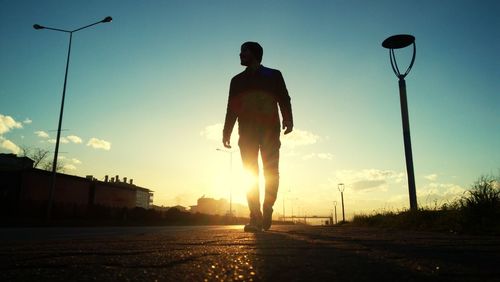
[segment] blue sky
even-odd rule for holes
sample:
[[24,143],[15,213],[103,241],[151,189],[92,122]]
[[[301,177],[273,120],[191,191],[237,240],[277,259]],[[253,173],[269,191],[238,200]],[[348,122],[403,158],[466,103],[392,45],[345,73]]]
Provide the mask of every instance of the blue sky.
[[[397,79],[391,71],[388,52],[379,45],[387,36],[408,32],[416,37],[417,53],[415,65],[406,79],[417,190],[420,205],[444,202],[460,194],[481,174],[497,174],[500,168],[499,61],[500,40],[498,15],[500,8],[497,1],[137,1],[0,1],[0,63],[0,152],[16,152],[16,146],[42,147],[52,151],[61,97],[68,40],[67,34],[31,28],[34,23],[64,29],[75,29],[110,15],[114,21],[74,33],[62,135],[69,141],[60,148],[69,174],[84,176],[90,174],[102,180],[106,174],[133,177],[135,184],[155,190],[155,204],[174,205],[192,205],[202,195],[227,198],[227,154],[218,151],[230,78],[242,70],[238,58],[240,43],[251,40],[260,42],[264,48],[263,64],[281,70],[291,96],[295,119],[295,132],[282,138],[281,187],[278,203],[300,207],[304,213],[328,213],[334,200],[338,200],[337,183],[345,182],[347,214],[383,209],[400,209],[408,205]],[[233,155],[234,181],[238,181],[241,166],[237,150]],[[408,49],[397,53],[400,65],[406,66],[411,55]],[[244,191],[235,188],[233,194],[237,201],[244,202]]]

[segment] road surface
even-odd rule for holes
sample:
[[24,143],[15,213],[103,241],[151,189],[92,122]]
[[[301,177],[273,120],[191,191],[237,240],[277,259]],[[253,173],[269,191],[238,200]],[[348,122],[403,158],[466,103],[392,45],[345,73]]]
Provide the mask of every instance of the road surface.
[[0,228],[0,281],[483,281],[500,281],[500,239],[494,236],[463,236],[451,234],[399,231],[344,226],[336,227],[306,226],[273,226],[271,231],[259,233],[244,233],[241,226],[199,226],[195,227],[107,227],[83,228]]

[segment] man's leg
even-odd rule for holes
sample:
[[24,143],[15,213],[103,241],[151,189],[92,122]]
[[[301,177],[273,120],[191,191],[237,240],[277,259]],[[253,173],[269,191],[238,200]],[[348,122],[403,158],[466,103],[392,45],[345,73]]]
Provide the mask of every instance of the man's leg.
[[244,168],[247,172],[251,174],[251,183],[249,188],[248,186],[247,197],[248,205],[250,212],[250,225],[256,226],[260,229],[262,222],[262,213],[260,207],[259,183],[258,178],[259,167],[258,166],[258,159],[259,145],[257,141],[250,138],[244,138],[240,137],[239,145],[240,149],[240,152]]
[[261,148],[261,152],[264,169],[265,185],[265,197],[263,207],[263,226],[264,230],[268,230],[270,228],[272,221],[273,206],[276,200],[279,184],[279,151],[280,147],[279,132],[270,131],[264,134]]

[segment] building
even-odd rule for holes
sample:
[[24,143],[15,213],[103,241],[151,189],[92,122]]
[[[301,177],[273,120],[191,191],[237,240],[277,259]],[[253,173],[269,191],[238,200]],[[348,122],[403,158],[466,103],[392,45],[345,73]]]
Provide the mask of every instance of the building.
[[207,198],[203,196],[197,200],[197,205],[195,206],[191,206],[191,211],[194,213],[200,213],[212,215],[225,215],[229,210],[229,204],[226,199],[221,199],[217,200],[212,198]]
[[[147,209],[152,205],[153,191],[133,184],[133,179],[129,183],[125,177],[124,181],[120,181],[118,176],[108,181],[107,175],[104,181],[100,181],[91,176],[85,178],[61,173],[57,173],[55,187],[53,195],[53,203],[57,205],[68,205],[77,206],[83,208],[90,205],[96,205],[119,208],[128,208],[141,207]],[[0,154],[0,204],[7,204],[22,207],[26,207],[30,205],[41,206],[47,203],[49,199],[52,172],[39,169],[33,168],[33,161],[26,157],[18,157],[12,154]]]
[[[121,181],[118,174],[110,179],[108,175],[106,175],[101,183],[106,186],[110,187],[114,187],[120,189],[132,189],[135,193],[135,207],[140,207],[145,209],[149,209],[152,207],[153,199],[153,191],[142,187],[137,186],[133,183],[133,179],[128,180],[126,176]],[[101,182],[89,175],[87,178],[91,179],[96,182]]]
[[[228,201],[225,199],[221,199],[217,200],[212,198],[208,198],[203,196],[197,200],[197,205],[189,207],[192,213],[201,213],[211,215],[225,215],[229,214],[229,210],[230,206]],[[249,213],[247,207],[237,203],[232,202],[232,206],[233,212],[233,216],[240,217],[248,217]]]
[[14,154],[2,154],[4,153],[0,154],[0,171],[8,171],[33,168],[34,162],[33,160],[27,157],[18,157]]

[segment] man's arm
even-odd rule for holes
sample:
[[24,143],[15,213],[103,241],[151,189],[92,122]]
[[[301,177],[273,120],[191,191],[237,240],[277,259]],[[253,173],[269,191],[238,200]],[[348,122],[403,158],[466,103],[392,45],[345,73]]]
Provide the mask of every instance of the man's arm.
[[278,70],[278,87],[277,91],[278,97],[278,102],[282,117],[283,118],[282,127],[285,131],[284,134],[287,134],[293,131],[293,117],[291,103],[291,99],[288,93],[285,82],[281,73]]
[[233,80],[231,80],[231,81],[228,100],[226,113],[224,126],[223,131],[223,136],[222,140],[224,147],[229,148],[231,148],[230,141],[231,134],[237,119],[237,115],[235,111],[234,98],[234,93]]

